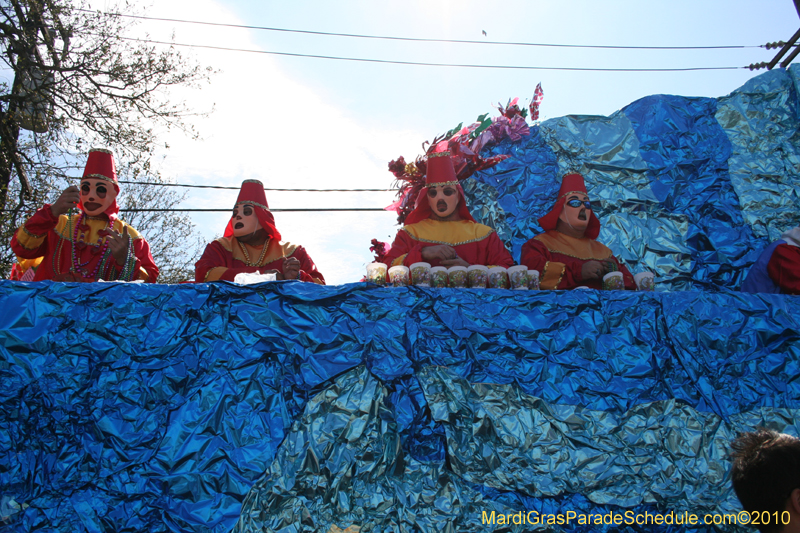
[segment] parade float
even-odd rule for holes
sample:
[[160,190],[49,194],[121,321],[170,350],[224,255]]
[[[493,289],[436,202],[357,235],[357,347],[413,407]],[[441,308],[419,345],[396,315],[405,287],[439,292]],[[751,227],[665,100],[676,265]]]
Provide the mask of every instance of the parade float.
[[[761,250],[784,230],[800,224],[800,136],[799,68],[758,75],[730,95],[716,99],[658,95],[640,99],[610,116],[568,116],[535,123],[506,105],[501,113],[444,135],[491,165],[476,168],[462,181],[473,217],[494,229],[518,261],[521,245],[541,231],[536,222],[551,206],[563,174],[581,172],[604,225],[599,238],[634,272],[654,272],[656,291],[522,291],[378,286],[369,282],[327,287],[306,283],[148,285],[120,283],[0,282],[0,521],[6,531],[530,531],[628,531],[741,530],[736,524],[703,525],[702,516],[735,515],[741,509],[727,479],[729,443],[738,432],[764,426],[797,435],[800,401],[800,299],[792,296],[743,294],[737,290]],[[636,524],[635,517],[673,513],[672,525]],[[419,164],[394,161],[394,178],[413,176]],[[689,527],[681,522],[691,512],[702,522]],[[634,517],[634,523],[615,523],[613,516]]]

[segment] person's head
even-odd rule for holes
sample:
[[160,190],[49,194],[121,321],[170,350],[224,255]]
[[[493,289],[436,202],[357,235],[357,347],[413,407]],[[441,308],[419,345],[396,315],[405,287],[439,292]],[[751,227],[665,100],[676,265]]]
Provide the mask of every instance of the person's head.
[[559,220],[567,225],[575,231],[584,233],[589,223],[592,209],[588,194],[581,192],[571,192],[566,197]]
[[234,236],[241,240],[251,240],[255,243],[260,243],[267,237],[280,240],[281,236],[275,226],[274,218],[269,210],[263,185],[259,180],[245,180],[242,184],[237,200],[233,208],[231,217],[223,236],[228,237]]
[[233,235],[238,238],[252,234],[259,230],[263,229],[256,215],[255,206],[249,203],[243,203],[234,205],[231,219],[231,223],[233,227]]
[[548,213],[539,219],[539,223],[544,231],[557,230],[578,237],[587,237],[591,239],[596,239],[600,230],[600,223],[589,200],[583,176],[575,172],[564,176],[554,205]]
[[119,192],[119,188],[113,156],[109,150],[95,148],[90,150],[80,187],[80,208],[89,216],[100,216],[104,214],[111,218],[119,211],[116,201]]
[[115,203],[118,192],[116,188],[106,180],[89,178],[85,178],[81,180],[80,190],[81,202],[83,206],[83,211],[90,216],[99,216],[105,213]]
[[795,523],[800,517],[800,439],[792,436],[759,427],[755,432],[741,433],[733,443],[731,479],[734,490],[744,509],[749,512],[766,512],[773,518],[768,525],[763,525],[758,528],[763,533],[786,531],[782,522],[776,525],[774,517],[790,516],[793,522],[792,527],[800,527]]
[[466,205],[463,192],[456,174],[450,152],[442,151],[429,153],[426,167],[425,184],[415,202],[415,209],[405,219],[405,225],[416,223],[426,219],[432,219],[438,221],[474,221]]
[[429,154],[427,163],[426,182],[425,192],[430,210],[430,218],[437,220],[460,220],[457,209],[461,196],[458,186],[458,181],[452,161],[450,152],[442,151]]
[[431,217],[438,220],[450,220],[456,212],[460,198],[460,194],[456,186],[452,184],[446,184],[442,186],[429,186],[427,189],[427,197],[431,213]]

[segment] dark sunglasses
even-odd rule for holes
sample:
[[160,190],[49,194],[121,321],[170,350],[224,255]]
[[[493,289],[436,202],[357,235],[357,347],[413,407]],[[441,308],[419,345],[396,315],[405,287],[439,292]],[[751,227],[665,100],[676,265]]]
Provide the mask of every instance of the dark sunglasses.
[[587,200],[588,201],[582,201],[578,199],[572,199],[566,202],[568,206],[575,208],[581,207],[581,205],[585,206],[586,209],[591,210],[592,210],[592,205],[591,201]]

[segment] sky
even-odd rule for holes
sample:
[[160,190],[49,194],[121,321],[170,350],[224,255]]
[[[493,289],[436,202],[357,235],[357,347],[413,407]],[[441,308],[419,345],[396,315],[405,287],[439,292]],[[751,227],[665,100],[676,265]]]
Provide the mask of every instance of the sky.
[[[130,36],[190,44],[265,51],[418,62],[550,67],[544,70],[437,67],[342,61],[183,47],[177,48],[191,59],[216,71],[202,88],[172,90],[169,96],[208,116],[190,118],[201,137],[193,140],[178,132],[162,132],[158,166],[163,176],[178,183],[237,186],[245,179],[260,179],[267,188],[392,188],[393,179],[386,164],[402,155],[409,161],[423,153],[422,143],[484,113],[497,114],[495,106],[517,96],[526,106],[539,82],[544,90],[541,120],[568,115],[609,115],[636,100],[654,94],[724,97],[761,72],[745,69],[683,72],[603,72],[551,70],[555,68],[649,68],[740,67],[770,59],[777,53],[757,46],[790,38],[800,25],[792,0],[734,1],[542,1],[490,2],[436,0],[372,1],[256,1],[171,0],[152,4],[131,0],[136,9],[145,16],[322,32],[419,38],[610,46],[748,46],[725,50],[627,50],[391,41],[314,35],[147,20],[131,28]],[[330,285],[360,281],[371,258],[370,239],[392,242],[398,228],[394,212],[273,213],[284,240],[304,246]],[[395,200],[394,193],[266,192],[271,208],[306,208],[385,207]],[[232,209],[238,192],[191,189],[182,207]],[[198,233],[209,241],[223,232],[229,213],[193,214]],[[97,9],[112,10],[113,2],[98,2]]]

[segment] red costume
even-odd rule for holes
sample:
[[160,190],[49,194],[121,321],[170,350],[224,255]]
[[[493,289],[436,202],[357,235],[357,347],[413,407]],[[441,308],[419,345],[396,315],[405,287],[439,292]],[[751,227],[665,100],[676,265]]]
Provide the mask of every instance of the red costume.
[[[463,190],[459,184],[448,151],[429,155],[427,166],[426,185],[417,197],[414,211],[407,216],[405,225],[398,233],[394,242],[385,259],[390,266],[401,265],[409,266],[414,263],[424,261],[421,253],[424,247],[446,244],[456,250],[457,256],[470,264],[510,267],[514,264],[512,257],[492,228],[475,222],[465,203]],[[448,185],[456,186],[459,195],[457,209],[461,220],[453,221],[439,221],[431,218],[432,211],[428,201],[428,187],[442,187]],[[433,260],[429,262],[433,266],[440,266],[439,260]]]
[[770,277],[780,289],[781,293],[785,294],[800,295],[800,247],[794,244],[779,244],[775,249],[768,263],[768,272]]
[[611,264],[611,269],[622,272],[626,290],[636,290],[636,285],[633,277],[626,267],[615,258],[610,249],[595,240],[600,230],[600,223],[592,210],[583,238],[572,237],[556,230],[557,223],[568,197],[573,194],[587,194],[583,177],[577,173],[564,176],[556,203],[552,210],[538,221],[546,233],[538,235],[523,245],[521,253],[521,263],[532,269],[540,272],[540,288],[545,289],[573,289],[580,286],[602,289],[603,281],[598,279],[583,280],[582,268],[585,263],[592,260]]
[[223,237],[208,244],[200,260],[196,263],[195,277],[197,282],[207,282],[220,280],[233,281],[238,273],[259,273],[274,269],[283,273],[283,263],[286,258],[293,257],[301,263],[298,280],[324,284],[324,278],[302,246],[280,242],[281,236],[275,226],[274,218],[269,210],[263,185],[259,180],[246,180],[242,185],[236,206],[252,205],[260,227],[266,231],[268,237],[263,246],[251,246],[240,241],[234,236],[233,217],[228,224]]
[[[19,258],[30,259],[43,258],[35,273],[34,281],[51,280],[64,281],[133,280],[140,279],[151,283],[156,281],[159,271],[153,260],[148,243],[138,232],[124,222],[116,218],[119,209],[115,200],[100,216],[86,216],[82,202],[78,204],[80,213],[54,216],[50,204],[46,204],[22,225],[11,239],[11,248]],[[108,182],[119,192],[113,157],[109,151],[96,149],[89,152],[83,179],[102,180]],[[126,227],[130,238],[128,259],[120,265],[111,254],[107,244],[107,238],[99,233],[110,228],[121,234]]]
[[753,265],[742,285],[741,291],[751,293],[764,293],[800,295],[800,226],[791,229],[783,233],[780,240],[774,242],[767,247]]

